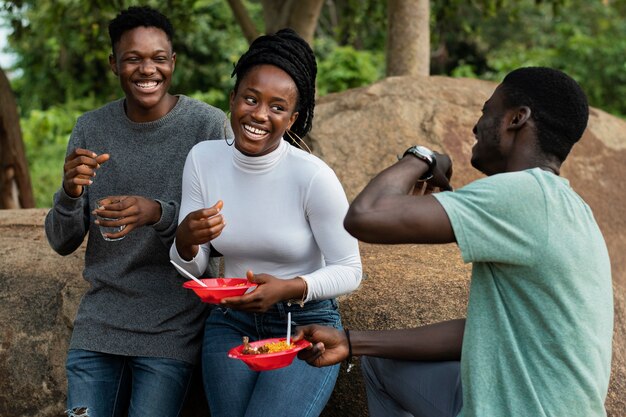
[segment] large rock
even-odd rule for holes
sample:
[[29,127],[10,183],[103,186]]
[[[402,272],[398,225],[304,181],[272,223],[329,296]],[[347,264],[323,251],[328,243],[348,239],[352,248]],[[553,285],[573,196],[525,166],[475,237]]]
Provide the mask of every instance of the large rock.
[[[71,323],[80,297],[86,286],[81,277],[84,248],[63,259],[47,246],[42,227],[46,209],[0,211],[0,405],[0,417],[58,417],[64,409],[65,382],[64,363]],[[480,81],[432,77],[428,78],[391,78],[368,87],[321,98],[316,109],[315,127],[309,136],[313,150],[335,169],[351,200],[372,176],[395,161],[396,156],[412,144],[419,143],[450,153],[455,162],[454,186],[458,187],[481,176],[468,165],[473,139],[471,128],[478,117],[483,103],[493,91],[495,84]],[[366,277],[360,290],[340,300],[345,326],[356,329],[405,327],[463,316],[466,308],[470,267],[463,264],[456,245],[409,245],[385,246],[362,244],[361,249]],[[592,109],[590,124],[584,137],[563,167],[563,175],[570,179],[573,187],[588,201],[595,213],[609,245],[614,276],[616,321],[615,325],[613,370],[607,406],[610,417],[624,417],[626,413],[626,306],[624,199],[618,182],[625,178],[626,123],[599,110]],[[342,372],[337,386],[323,417],[367,416],[362,380],[358,368],[349,374]],[[187,416],[206,416],[205,407],[197,391],[186,411]]]

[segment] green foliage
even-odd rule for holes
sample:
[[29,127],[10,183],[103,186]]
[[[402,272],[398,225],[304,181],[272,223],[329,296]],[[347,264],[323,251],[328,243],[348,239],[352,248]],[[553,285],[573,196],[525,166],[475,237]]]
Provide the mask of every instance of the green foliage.
[[24,143],[37,207],[51,207],[53,194],[60,187],[62,180],[64,158],[70,134],[78,117],[83,113],[96,107],[94,98],[90,97],[82,100],[68,103],[62,106],[54,106],[44,111],[40,110],[34,110],[26,117],[22,118],[21,123],[22,134]]
[[385,47],[387,19],[386,10],[386,2],[378,0],[335,0],[326,2],[321,12],[316,35],[316,39],[333,39],[339,46],[351,46],[357,50],[365,50],[383,52]]
[[[185,94],[212,89],[220,89],[227,91],[230,87],[230,72],[235,59],[248,48],[227,3],[219,0],[164,0],[140,1],[69,0],[59,1],[16,0],[0,3],[3,17],[8,21],[14,32],[9,37],[9,45],[18,58],[15,67],[20,69],[21,76],[11,81],[23,114],[35,109],[43,109],[68,101],[94,96],[101,104],[121,96],[117,80],[109,68],[108,59],[111,49],[108,33],[108,22],[121,10],[132,5],[147,4],[161,10],[166,11],[175,28],[173,45],[177,55],[177,66],[173,77],[172,92]],[[252,6],[249,10],[258,14],[261,8]]]
[[384,60],[384,55],[381,53],[375,53],[367,51],[358,51],[350,46],[340,46],[332,49],[329,54],[321,56],[318,62],[318,95],[325,95],[329,93],[343,91],[347,89],[354,88],[370,84],[379,79],[383,76]]
[[220,108],[226,112],[229,108],[229,95],[224,92],[225,91],[215,89],[211,89],[205,92],[197,91],[189,95],[192,98],[202,101],[206,103]]
[[9,43],[12,49],[17,55],[16,67],[21,69],[22,76],[12,83],[23,112],[38,108],[45,108],[53,104],[91,95],[109,97],[116,94],[114,78],[109,75],[108,62],[108,35],[106,29],[107,21],[114,16],[114,7],[109,2],[101,1],[88,2],[72,0],[58,1],[25,1],[5,2],[4,8],[14,32],[9,37]]
[[[521,66],[546,66],[561,69],[577,80],[586,92],[591,105],[619,115],[626,115],[626,103],[623,99],[626,94],[626,66],[623,53],[626,49],[626,22],[619,8],[597,2],[589,2],[581,0],[571,0],[556,10],[545,5],[536,6],[533,1],[528,0],[519,3],[525,19],[512,19],[502,10],[484,27],[483,42],[499,38],[498,42],[489,42],[492,46],[486,55],[490,69],[477,76],[499,80],[511,70]],[[505,36],[502,28],[505,24],[507,33],[515,33],[516,37]]]

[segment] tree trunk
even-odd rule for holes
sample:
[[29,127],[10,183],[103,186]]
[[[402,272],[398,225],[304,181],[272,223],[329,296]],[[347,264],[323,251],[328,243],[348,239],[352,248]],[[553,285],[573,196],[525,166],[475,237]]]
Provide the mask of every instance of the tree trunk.
[[250,43],[260,35],[259,32],[252,21],[246,9],[241,0],[228,0],[228,2],[236,20],[241,28],[246,40]]
[[430,40],[429,15],[430,9],[429,0],[388,0],[388,27],[387,50],[387,76],[406,75],[419,75],[428,76],[430,72]]
[[0,209],[29,208],[35,207],[31,183],[22,139],[17,106],[8,80],[3,70],[0,68]]
[[283,28],[288,27],[293,29],[312,46],[315,30],[317,26],[324,0],[262,0],[264,18],[266,33],[273,33]]

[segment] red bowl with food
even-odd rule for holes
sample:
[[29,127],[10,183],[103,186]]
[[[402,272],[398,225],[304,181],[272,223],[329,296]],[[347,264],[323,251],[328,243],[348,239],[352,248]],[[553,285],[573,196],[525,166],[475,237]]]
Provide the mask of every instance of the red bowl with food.
[[296,342],[291,342],[289,347],[286,343],[286,338],[271,338],[240,345],[229,350],[228,357],[241,360],[253,371],[264,371],[282,368],[291,365],[298,352],[299,351],[310,346],[311,342],[304,340],[300,340]]
[[200,298],[204,303],[219,304],[223,298],[235,296],[239,296],[253,290],[258,285],[248,281],[246,278],[204,278],[199,280],[206,284],[206,288],[194,281],[188,281],[183,284],[183,287],[193,290]]

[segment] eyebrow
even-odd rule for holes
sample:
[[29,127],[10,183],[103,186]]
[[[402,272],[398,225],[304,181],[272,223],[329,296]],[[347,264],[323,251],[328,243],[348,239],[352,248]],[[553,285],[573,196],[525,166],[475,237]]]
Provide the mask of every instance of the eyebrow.
[[[122,55],[129,54],[133,54],[140,55],[142,54],[141,51],[135,49],[133,50],[123,51]],[[152,54],[168,53],[168,51],[164,49],[159,49],[151,52],[149,53]]]

